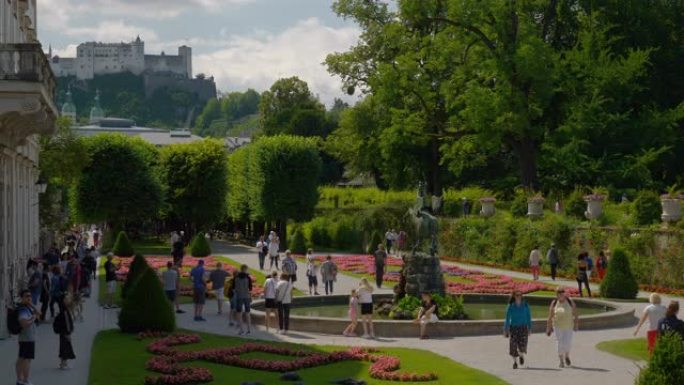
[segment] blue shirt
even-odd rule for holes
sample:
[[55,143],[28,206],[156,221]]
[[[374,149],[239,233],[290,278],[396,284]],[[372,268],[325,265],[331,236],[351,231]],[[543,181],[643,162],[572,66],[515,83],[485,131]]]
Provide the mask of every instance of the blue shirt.
[[203,266],[197,266],[191,270],[190,275],[193,282],[193,286],[196,288],[205,288],[205,284],[204,279],[205,270]]
[[511,326],[527,326],[528,330],[531,330],[532,325],[532,321],[530,309],[528,304],[525,300],[519,306],[514,303],[509,304],[507,309],[504,330],[509,330]]

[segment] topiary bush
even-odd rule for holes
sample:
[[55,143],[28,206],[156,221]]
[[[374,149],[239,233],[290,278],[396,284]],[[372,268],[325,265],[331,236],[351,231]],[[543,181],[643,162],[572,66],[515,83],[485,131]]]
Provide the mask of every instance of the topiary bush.
[[154,271],[150,267],[145,264],[139,278],[133,285],[124,301],[119,317],[118,325],[122,332],[131,333],[136,333],[146,331],[153,331],[172,332],[175,328],[175,315],[173,311],[173,307],[166,297],[160,280]]
[[348,250],[354,252],[358,252],[362,247],[362,233],[354,224],[353,219],[349,217],[345,217],[340,220],[333,229],[333,246],[341,250]]
[[120,231],[117,236],[116,240],[112,249],[113,254],[117,256],[124,257],[132,257],[135,253],[132,245],[127,235],[124,231]]
[[145,259],[141,254],[137,254],[134,258],[129,267],[129,270],[123,285],[121,293],[122,298],[126,298],[128,293],[141,274],[145,269],[149,267]]
[[193,239],[190,252],[193,257],[206,257],[211,255],[211,248],[209,243],[204,234],[205,233],[199,232]]
[[329,231],[331,224],[327,217],[316,217],[309,223],[310,229],[310,240],[313,245],[317,247],[332,247],[332,240]]
[[637,382],[638,385],[661,385],[684,384],[684,343],[678,333],[669,333],[659,337],[653,354],[647,366],[641,370]]
[[528,208],[528,197],[524,190],[520,189],[516,190],[514,198],[511,203],[511,206],[510,210],[512,215],[518,217],[523,217],[527,216]]
[[298,254],[305,254],[307,249],[306,242],[303,231],[300,227],[294,231],[292,236],[289,241],[289,248],[293,253]]
[[651,191],[640,191],[632,204],[632,216],[633,222],[637,225],[648,225],[659,222],[662,211],[660,199],[659,195],[655,192]]
[[610,298],[631,299],[635,299],[638,292],[638,284],[632,273],[627,253],[621,248],[614,249],[614,251],[608,263],[608,267],[606,275],[600,286],[600,292],[601,296]]

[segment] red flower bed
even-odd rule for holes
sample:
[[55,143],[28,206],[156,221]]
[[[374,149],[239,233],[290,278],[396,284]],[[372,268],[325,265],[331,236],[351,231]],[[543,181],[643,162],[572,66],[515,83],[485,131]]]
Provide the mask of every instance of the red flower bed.
[[[395,381],[429,381],[437,379],[437,375],[433,373],[423,374],[400,372],[400,359],[391,356],[374,354],[378,350],[353,347],[346,350],[328,353],[320,352],[312,352],[259,343],[248,343],[238,346],[227,348],[208,349],[199,351],[179,351],[174,346],[191,344],[200,342],[200,336],[193,334],[177,334],[154,340],[148,346],[148,351],[156,355],[146,363],[147,369],[162,374],[156,377],[146,376],[145,385],[179,385],[205,383],[214,380],[208,369],[181,366],[180,363],[198,360],[256,370],[276,372],[287,372],[339,362],[352,360],[372,362],[369,372],[371,378]],[[297,358],[293,360],[281,360],[247,359],[240,356],[251,352],[261,352]]]

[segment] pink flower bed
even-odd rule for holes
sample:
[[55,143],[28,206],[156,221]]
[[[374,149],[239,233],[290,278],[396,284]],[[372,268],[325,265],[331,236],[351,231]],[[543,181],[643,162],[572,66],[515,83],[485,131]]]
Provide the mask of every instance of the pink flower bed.
[[[514,290],[519,290],[525,294],[541,291],[554,291],[555,287],[538,282],[530,281],[516,281],[511,276],[484,273],[480,271],[464,269],[457,266],[442,263],[442,270],[448,276],[463,278],[473,282],[457,282],[446,279],[446,291],[451,294],[473,293],[490,294],[509,294]],[[332,259],[340,271],[366,275],[375,277],[375,264],[373,255],[359,255],[337,256],[332,255]],[[390,282],[399,282],[400,272],[396,270],[386,272],[383,279]],[[389,267],[403,267],[403,261],[399,258],[391,257],[386,260]],[[579,296],[578,289],[573,287],[565,287],[566,293],[572,296]],[[320,255],[316,260],[323,262],[326,258]]]
[[[165,269],[168,262],[173,260],[170,257],[149,256],[145,258],[149,266],[159,274]],[[115,257],[121,262],[122,266],[117,272],[117,280],[124,282],[129,271],[133,258],[119,257]],[[181,278],[189,278],[190,270],[196,266],[198,258],[185,257],[181,267]],[[210,270],[215,268],[217,263],[221,261],[212,256],[202,258],[205,262],[205,269]],[[253,284],[252,297],[259,297],[263,295],[263,287],[256,283],[256,277],[251,276]],[[191,285],[181,284],[179,288],[179,295],[184,296],[193,296],[193,289]],[[229,264],[222,262],[223,269],[227,271],[232,275],[237,269],[237,268]],[[214,296],[213,292],[207,291],[210,297]]]
[[[204,383],[213,381],[213,375],[205,368],[180,366],[181,362],[204,361],[249,369],[276,372],[287,372],[345,361],[367,361],[372,363],[369,372],[371,378],[394,381],[430,381],[438,379],[435,373],[424,374],[400,372],[400,361],[397,357],[375,354],[378,350],[355,347],[345,350],[328,353],[320,352],[312,352],[259,343],[248,343],[238,346],[227,348],[208,349],[199,351],[176,350],[175,346],[192,344],[200,342],[200,336],[193,334],[177,334],[157,339],[148,345],[148,351],[156,355],[146,363],[147,369],[162,374],[156,377],[148,376],[145,380],[145,385],[179,385]],[[295,357],[294,360],[245,359],[240,356],[251,352],[260,352]]]

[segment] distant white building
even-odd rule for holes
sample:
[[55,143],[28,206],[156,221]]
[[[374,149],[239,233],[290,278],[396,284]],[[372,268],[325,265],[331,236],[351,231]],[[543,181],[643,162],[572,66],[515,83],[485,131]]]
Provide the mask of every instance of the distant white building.
[[48,53],[52,70],[57,77],[74,76],[79,80],[92,79],[97,75],[113,74],[127,72],[139,75],[144,72],[151,73],[170,73],[187,78],[192,78],[192,49],[187,46],[178,47],[178,55],[167,55],[163,52],[159,55],[145,55],[144,42],[138,37],[134,41],[127,43],[113,43],[87,42],[78,45],[75,58],[65,58],[57,56],[52,56],[52,52]]

